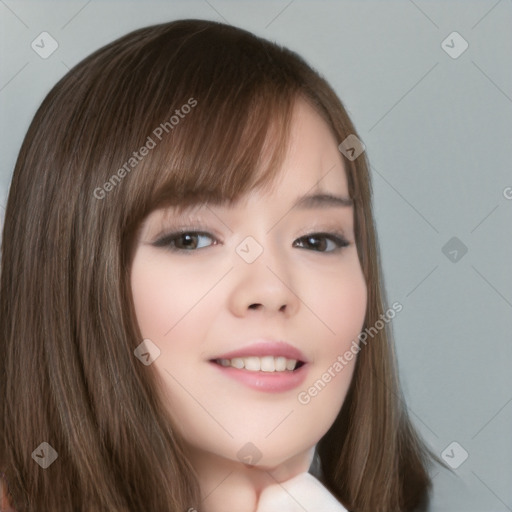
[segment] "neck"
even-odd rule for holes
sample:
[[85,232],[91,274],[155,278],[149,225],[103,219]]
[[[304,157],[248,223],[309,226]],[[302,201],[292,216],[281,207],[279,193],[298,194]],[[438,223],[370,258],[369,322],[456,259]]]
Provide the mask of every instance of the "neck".
[[275,466],[251,466],[214,454],[189,447],[187,451],[198,476],[202,497],[201,512],[225,512],[229,510],[236,512],[255,512],[260,492],[267,486],[288,480],[301,473],[307,472],[313,459],[314,447],[298,454]]

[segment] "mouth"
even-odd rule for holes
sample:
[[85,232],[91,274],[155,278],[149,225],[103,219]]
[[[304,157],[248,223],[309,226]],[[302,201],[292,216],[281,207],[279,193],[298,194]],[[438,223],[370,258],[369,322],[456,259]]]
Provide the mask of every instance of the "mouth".
[[271,355],[262,357],[258,356],[240,357],[230,358],[232,359],[224,358],[214,359],[209,361],[226,368],[230,367],[242,370],[246,370],[252,372],[281,373],[282,372],[292,372],[297,370],[303,366],[306,362],[295,359],[289,359],[283,356],[272,356]]
[[264,340],[260,340],[245,347],[209,359],[209,363],[220,371],[223,376],[258,391],[273,392],[283,392],[291,390],[301,385],[307,377],[309,362],[301,351],[287,343]]

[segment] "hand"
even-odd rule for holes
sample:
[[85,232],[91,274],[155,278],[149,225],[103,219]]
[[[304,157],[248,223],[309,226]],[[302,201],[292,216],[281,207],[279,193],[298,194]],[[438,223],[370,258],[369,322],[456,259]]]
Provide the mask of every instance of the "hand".
[[331,493],[314,477],[308,473],[302,473],[284,482],[273,484],[265,488],[261,493],[258,502],[256,512],[315,512],[319,511],[324,512],[347,512],[346,508],[337,501]]

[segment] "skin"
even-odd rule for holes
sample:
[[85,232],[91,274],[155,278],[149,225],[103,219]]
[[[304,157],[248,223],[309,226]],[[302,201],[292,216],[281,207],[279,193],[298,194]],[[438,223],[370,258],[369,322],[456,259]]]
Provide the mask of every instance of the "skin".
[[[268,505],[283,489],[278,483],[291,482],[291,489],[309,488],[314,492],[316,506],[332,499],[322,485],[311,487],[311,476],[307,474],[315,446],[333,423],[344,401],[353,373],[355,357],[307,404],[299,403],[298,394],[313,385],[351,345],[362,330],[367,301],[367,291],[355,244],[352,206],[341,205],[306,208],[291,208],[297,198],[307,194],[324,193],[348,197],[347,181],[338,143],[325,122],[305,101],[298,100],[295,108],[289,147],[277,180],[271,190],[252,190],[233,206],[203,205],[179,216],[171,209],[155,210],[145,219],[136,248],[131,273],[131,284],[137,319],[143,337],[151,340],[161,351],[152,364],[161,379],[162,393],[198,475],[203,495],[202,511],[211,512],[270,510]],[[301,350],[308,360],[307,379],[298,388],[284,392],[272,393],[254,390],[225,375],[208,360],[246,345],[249,341],[262,337],[284,340]],[[250,265],[235,250],[247,236],[252,236],[264,250]],[[178,237],[166,247],[155,247],[154,242],[180,228],[210,233],[206,236]],[[250,441],[262,456],[253,467],[239,461],[237,452]],[[337,241],[327,238],[308,239],[307,235],[326,232],[344,236],[349,246],[339,248]]]

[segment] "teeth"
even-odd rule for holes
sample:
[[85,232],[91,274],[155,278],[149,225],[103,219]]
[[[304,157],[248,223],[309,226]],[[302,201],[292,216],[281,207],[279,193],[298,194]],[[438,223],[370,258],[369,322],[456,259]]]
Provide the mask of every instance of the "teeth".
[[276,358],[275,359],[275,370],[278,371],[285,371],[286,369],[286,361],[287,361],[285,357],[280,356]]
[[265,372],[274,372],[275,370],[275,360],[273,356],[266,356],[261,358],[261,370]]
[[260,358],[256,357],[249,357],[247,358],[243,358],[244,365],[246,370],[253,371],[260,371],[261,365]]
[[250,357],[227,359],[217,359],[216,362],[225,367],[229,367],[230,366],[239,369],[245,369],[249,371],[278,372],[289,371],[293,371],[297,364],[297,360],[285,358],[281,356],[277,357],[271,356],[260,357],[252,356]]
[[236,368],[240,369],[244,368],[244,362],[242,358],[235,358],[230,361],[231,360],[226,360],[231,364],[227,364]]
[[293,370],[295,368],[297,361],[295,360],[286,360],[286,369],[289,370]]

